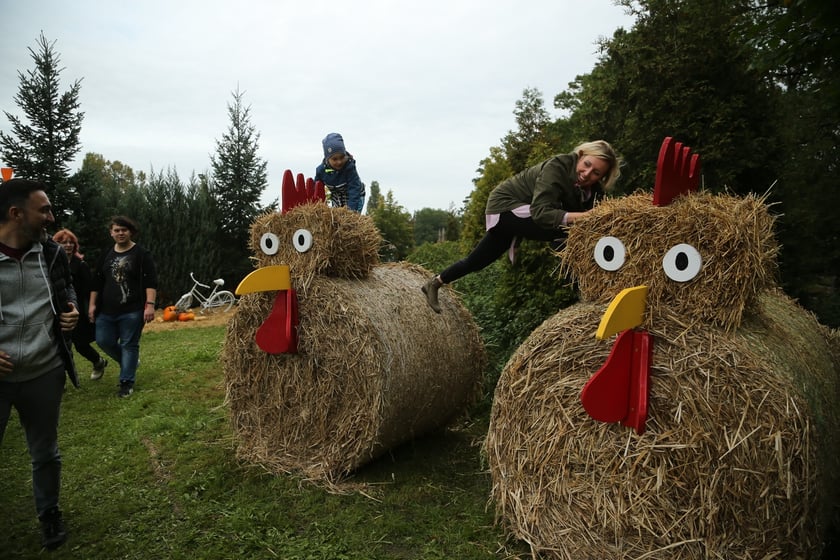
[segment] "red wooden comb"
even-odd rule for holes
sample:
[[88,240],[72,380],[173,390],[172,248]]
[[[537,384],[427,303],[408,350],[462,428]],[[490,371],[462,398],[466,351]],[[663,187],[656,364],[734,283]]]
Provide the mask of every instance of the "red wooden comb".
[[304,179],[303,174],[297,174],[297,181],[295,181],[291,170],[286,170],[283,176],[281,193],[282,195],[282,213],[284,214],[296,206],[306,203],[326,200],[325,189],[324,184],[320,181],[315,182],[312,178]]
[[652,203],[656,206],[667,206],[675,197],[697,190],[700,176],[700,154],[691,154],[691,148],[676,141],[671,137],[666,137],[662,144],[657,163],[657,170]]

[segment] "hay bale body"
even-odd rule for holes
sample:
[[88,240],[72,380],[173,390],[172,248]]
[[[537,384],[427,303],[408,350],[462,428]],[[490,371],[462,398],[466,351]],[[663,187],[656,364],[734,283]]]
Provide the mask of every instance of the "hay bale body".
[[641,437],[621,425],[596,422],[587,415],[580,403],[580,390],[609,352],[610,344],[594,339],[589,325],[599,320],[603,306],[582,303],[555,315],[538,328],[509,361],[497,386],[486,447],[493,481],[492,495],[499,514],[514,535],[530,543],[535,550],[556,558],[647,558],[670,559],[721,558],[818,558],[837,490],[838,364],[831,361],[831,349],[813,317],[779,294],[767,294],[761,303],[762,315],[749,319],[737,333],[728,334],[720,330],[668,340],[682,326],[669,323],[656,330],[647,431]]
[[243,297],[228,328],[223,356],[227,393],[240,456],[277,472],[295,472],[315,481],[334,482],[391,447],[452,421],[479,395],[481,377],[486,360],[478,331],[468,311],[448,293],[442,293],[443,314],[431,313],[418,289],[431,274],[417,265],[399,264],[373,267],[366,279],[322,277],[312,281],[300,295],[299,353],[294,355],[268,355],[254,345],[254,334],[269,311],[275,294],[258,294]]
[[[510,358],[497,385],[486,444],[497,514],[510,531],[545,556],[570,559],[619,558],[671,559],[818,558],[838,496],[840,396],[837,336],[778,290],[773,283],[776,247],[772,234],[772,222],[759,200],[701,194],[677,199],[670,207],[658,208],[637,196],[605,202],[570,231],[563,264],[580,283],[582,300],[545,321]],[[648,286],[648,304],[642,326],[654,337],[646,431],[640,436],[625,426],[594,421],[584,410],[579,397],[586,382],[606,361],[615,337],[599,342],[593,336],[610,299],[622,289],[642,284]],[[677,243],[692,243],[704,257],[703,270],[690,282],[670,282],[662,272],[662,255]],[[621,239],[628,252],[625,265],[614,273],[593,265],[593,246],[606,235]]]

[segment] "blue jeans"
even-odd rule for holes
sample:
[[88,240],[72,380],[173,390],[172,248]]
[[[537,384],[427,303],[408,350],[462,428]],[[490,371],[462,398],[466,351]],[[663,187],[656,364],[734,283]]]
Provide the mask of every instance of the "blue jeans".
[[120,372],[119,381],[134,383],[139,357],[139,343],[144,325],[143,310],[120,314],[109,314],[101,313],[96,317],[95,326],[97,345],[120,366]]
[[0,382],[0,443],[10,417],[12,405],[17,410],[20,422],[24,430],[32,465],[32,482],[36,511],[39,516],[49,509],[58,506],[61,470],[61,459],[57,439],[60,407],[66,378],[63,366],[31,380],[23,382]]

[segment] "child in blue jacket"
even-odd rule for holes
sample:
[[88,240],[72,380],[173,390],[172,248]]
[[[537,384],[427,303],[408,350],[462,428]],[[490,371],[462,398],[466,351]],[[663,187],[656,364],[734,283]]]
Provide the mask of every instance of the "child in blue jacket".
[[360,214],[363,210],[365,197],[365,188],[356,169],[356,162],[352,155],[346,151],[342,136],[338,133],[329,133],[322,141],[324,156],[322,163],[316,168],[315,180],[323,182],[329,192],[331,205],[335,207],[344,206]]

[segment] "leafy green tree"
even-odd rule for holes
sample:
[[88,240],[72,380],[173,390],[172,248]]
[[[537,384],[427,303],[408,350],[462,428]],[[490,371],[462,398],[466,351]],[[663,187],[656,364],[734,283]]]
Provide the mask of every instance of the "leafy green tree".
[[462,213],[455,208],[454,204],[450,204],[450,207],[447,212],[447,224],[446,224],[444,240],[447,241],[457,241],[460,239],[462,226]]
[[67,180],[68,187],[72,192],[76,193],[78,209],[67,216],[62,225],[74,232],[77,236],[87,261],[92,263],[108,240],[105,229],[105,225],[109,214],[106,209],[104,199],[102,195],[102,186],[96,174],[90,170],[80,169]]
[[68,179],[68,185],[75,198],[75,209],[67,217],[64,225],[76,233],[85,249],[84,253],[88,262],[93,263],[104,248],[110,245],[112,241],[108,233],[108,221],[111,216],[121,214],[137,218],[137,211],[142,211],[146,203],[143,191],[146,179],[145,174],[141,173],[135,174],[132,168],[117,161],[112,162],[105,159],[102,155],[90,152],[85,155],[80,169]]
[[[413,217],[414,229],[414,239],[416,247],[425,243],[434,243],[447,240],[451,237],[450,228],[457,228],[458,224],[457,220],[451,211],[447,211],[439,209],[425,208],[415,212]],[[457,231],[455,231],[454,236],[457,240]]]
[[501,140],[507,161],[515,174],[527,168],[530,164],[532,151],[537,144],[546,140],[545,132],[550,122],[550,117],[544,106],[543,94],[537,88],[526,88],[521,99],[517,100],[514,113],[518,129],[510,132]]
[[414,241],[413,226],[411,215],[394,199],[393,192],[389,190],[376,209],[371,215],[375,224],[382,235],[384,242],[380,250],[380,257],[383,261],[390,262],[403,260],[414,249]]
[[265,210],[259,204],[261,194],[267,186],[267,163],[259,157],[258,152],[260,136],[251,122],[250,107],[242,105],[244,93],[238,90],[232,94],[234,102],[228,105],[230,124],[221,141],[216,141],[216,152],[211,157],[212,175],[211,192],[220,211],[219,232],[218,242],[222,252],[222,261],[226,269],[224,279],[229,283],[236,283],[250,271],[248,244],[250,227],[256,217]]
[[372,181],[369,189],[367,205],[366,206],[366,215],[373,215],[380,206],[384,203],[384,199],[382,195],[378,181]]
[[59,226],[63,221],[66,211],[75,211],[79,209],[65,182],[69,175],[69,164],[80,150],[79,136],[84,115],[79,109],[80,80],[75,81],[66,92],[60,94],[60,57],[54,48],[55,42],[49,42],[42,32],[37,41],[37,50],[28,48],[36,68],[18,73],[20,87],[14,100],[23,113],[23,118],[9,112],[3,111],[11,124],[11,134],[0,131],[0,153],[7,164],[13,168],[18,176],[45,181]]
[[773,163],[778,156],[773,141],[775,135],[774,122],[766,117],[772,113],[774,94],[753,65],[753,53],[740,37],[737,22],[742,21],[749,7],[745,0],[697,0],[693,2],[675,2],[671,0],[619,0],[637,19],[632,31],[620,30],[602,44],[601,58],[591,73],[577,78],[567,91],[555,96],[555,106],[568,112],[571,127],[581,139],[605,138],[624,155],[626,162],[620,187],[630,190],[653,186],[656,158],[663,137],[673,136],[703,154],[704,187],[714,190],[730,189],[738,193],[767,189],[773,181]]
[[750,46],[757,51],[756,64],[770,80],[781,85],[788,91],[820,90],[824,95],[820,103],[833,105],[837,115],[837,107],[840,103],[840,77],[837,72],[840,59],[840,10],[835,2],[806,0],[776,0],[772,1],[755,1],[749,14],[751,18],[745,22],[742,28]]
[[840,12],[836,3],[795,0],[758,3],[752,13],[754,18],[743,25],[744,32],[757,52],[755,65],[761,69],[768,83],[778,87],[780,100],[775,115],[780,133],[777,140],[781,154],[778,164],[778,182],[771,192],[771,201],[776,203],[779,214],[777,225],[782,246],[780,258],[782,283],[785,291],[817,314],[823,323],[836,327],[840,326],[840,231],[837,226],[836,209],[840,203],[840,190],[836,185],[836,169],[840,168],[840,76],[837,66],[840,55]]
[[461,240],[464,250],[470,250],[483,236],[485,232],[485,212],[487,200],[492,189],[501,182],[512,175],[512,171],[501,147],[491,147],[489,156],[482,160],[478,170],[479,176],[473,180],[475,186],[468,199],[464,214]]

